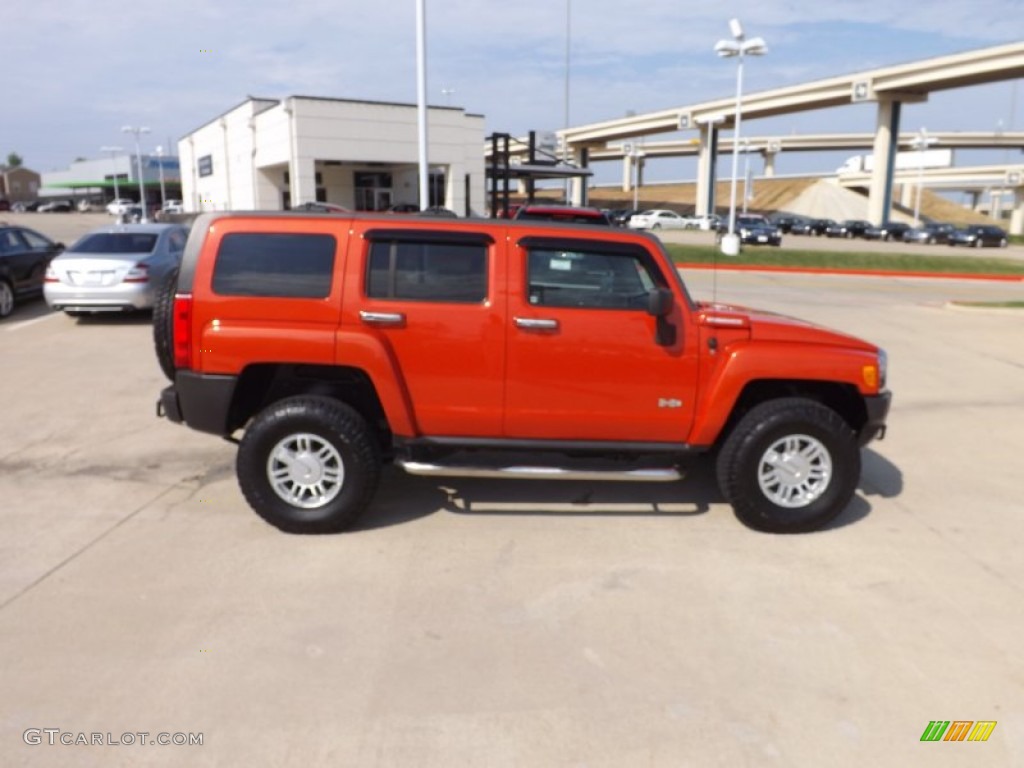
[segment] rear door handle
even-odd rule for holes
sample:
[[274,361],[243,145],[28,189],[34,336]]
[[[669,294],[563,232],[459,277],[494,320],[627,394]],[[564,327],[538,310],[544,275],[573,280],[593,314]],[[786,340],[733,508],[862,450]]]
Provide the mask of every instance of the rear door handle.
[[514,322],[517,327],[526,330],[557,330],[559,326],[558,321],[554,319],[538,318],[527,318],[515,317]]
[[401,313],[391,313],[379,312],[359,311],[361,321],[369,325],[388,326],[395,326],[405,324],[405,316]]

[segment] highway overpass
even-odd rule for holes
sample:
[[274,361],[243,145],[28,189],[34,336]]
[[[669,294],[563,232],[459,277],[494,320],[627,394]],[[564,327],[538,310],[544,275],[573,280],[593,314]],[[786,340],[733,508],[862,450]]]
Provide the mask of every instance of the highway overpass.
[[[990,47],[744,95],[742,109],[744,121],[861,103],[877,104],[876,127],[870,146],[875,158],[869,185],[869,218],[878,223],[888,218],[891,209],[894,160],[900,141],[900,117],[902,104],[926,101],[929,93],[1024,77],[1024,42]],[[706,213],[713,203],[714,171],[720,146],[718,134],[723,128],[732,129],[735,119],[735,101],[732,97],[565,129],[557,132],[578,166],[588,166],[591,154],[609,151],[609,143],[644,138],[681,131],[694,131],[698,160],[698,213]],[[1015,188],[1011,231],[1024,232],[1024,184]],[[586,187],[582,178],[573,182],[573,200],[579,204],[585,201]]]

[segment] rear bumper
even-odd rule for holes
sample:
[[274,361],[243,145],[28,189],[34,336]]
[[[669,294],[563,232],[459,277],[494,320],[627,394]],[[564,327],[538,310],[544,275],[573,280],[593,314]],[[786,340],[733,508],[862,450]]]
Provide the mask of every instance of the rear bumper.
[[193,429],[221,436],[230,435],[230,413],[237,377],[222,375],[206,375],[180,370],[175,377],[175,383],[161,391],[156,407],[157,415],[179,424],[183,423]]
[[886,422],[891,403],[892,395],[888,390],[878,395],[864,398],[867,412],[867,420],[858,435],[859,444],[863,446],[874,439],[883,439],[886,431]]
[[49,307],[55,310],[64,310],[90,312],[147,310],[153,306],[153,289],[151,283],[146,283],[121,283],[111,286],[69,286],[62,283],[45,283],[44,288],[44,297]]

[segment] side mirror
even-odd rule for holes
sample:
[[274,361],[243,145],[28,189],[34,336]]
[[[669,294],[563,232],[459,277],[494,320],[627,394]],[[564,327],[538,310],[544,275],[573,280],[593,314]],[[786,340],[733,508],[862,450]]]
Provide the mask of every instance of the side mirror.
[[674,297],[670,290],[663,288],[658,288],[648,293],[647,313],[653,316],[661,318],[670,314],[674,306]]

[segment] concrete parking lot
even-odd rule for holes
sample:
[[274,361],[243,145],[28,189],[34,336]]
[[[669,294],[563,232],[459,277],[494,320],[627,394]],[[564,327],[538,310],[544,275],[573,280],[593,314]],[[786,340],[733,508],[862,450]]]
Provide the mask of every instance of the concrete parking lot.
[[[289,537],[262,523],[243,501],[233,477],[234,445],[156,419],[153,406],[164,381],[152,354],[148,318],[76,320],[48,313],[40,301],[24,304],[0,328],[0,632],[0,766],[230,765],[359,766],[1010,766],[1024,764],[1024,613],[1024,507],[1020,463],[1024,450],[1024,322],[1014,312],[953,310],[947,299],[1024,299],[1024,284],[723,273],[702,272],[685,276],[697,297],[761,306],[837,327],[887,347],[895,398],[888,438],[865,449],[863,480],[854,503],[829,530],[798,536],[759,535],[737,523],[703,463],[679,484],[655,485],[424,479],[386,471],[378,499],[355,532],[327,537]],[[920,743],[926,725],[934,719],[998,721],[986,743]],[[105,736],[103,745],[30,744],[27,729]],[[159,733],[202,734],[202,745],[149,745]]]

